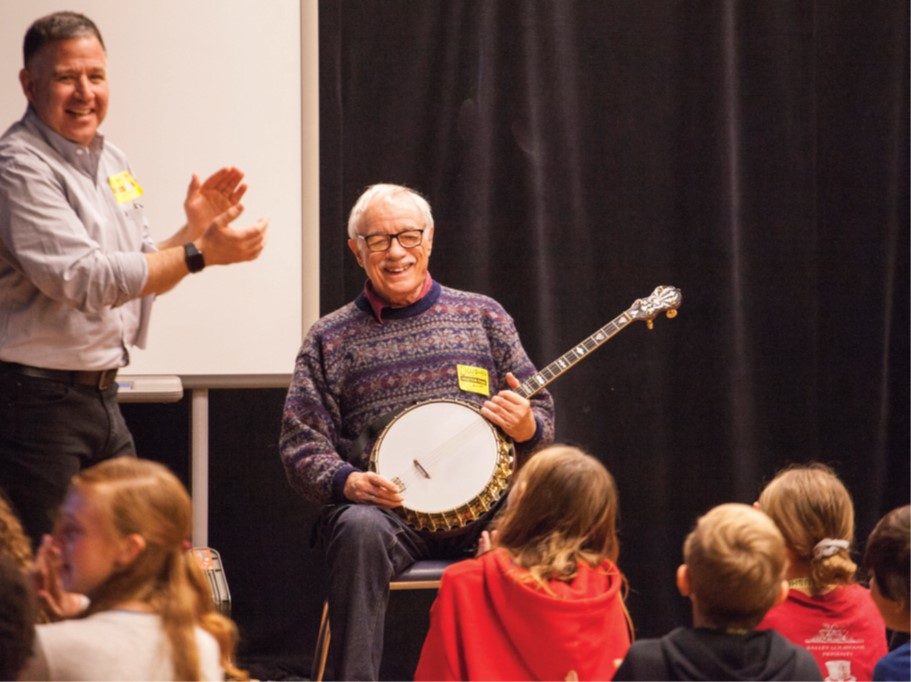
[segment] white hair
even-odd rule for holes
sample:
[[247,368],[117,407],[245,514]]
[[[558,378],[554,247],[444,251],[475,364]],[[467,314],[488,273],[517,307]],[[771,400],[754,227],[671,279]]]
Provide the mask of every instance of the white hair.
[[377,200],[385,200],[403,193],[410,197],[423,216],[424,228],[432,227],[434,223],[430,206],[426,199],[415,190],[401,185],[391,184],[375,184],[370,186],[360,195],[349,214],[348,227],[349,238],[356,239],[358,234],[358,229],[361,218],[372,203]]

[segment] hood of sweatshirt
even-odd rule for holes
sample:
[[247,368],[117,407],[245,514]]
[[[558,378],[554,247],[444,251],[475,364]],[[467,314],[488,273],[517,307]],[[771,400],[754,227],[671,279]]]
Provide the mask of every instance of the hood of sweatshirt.
[[754,631],[744,634],[730,634],[702,628],[678,628],[661,640],[665,660],[675,679],[704,680],[778,680],[801,679],[800,663],[795,648],[774,631]]
[[605,670],[613,671],[614,660],[623,657],[629,645],[629,635],[620,592],[623,582],[620,571],[613,563],[606,561],[596,568],[583,563],[572,582],[550,581],[548,591],[531,582],[520,580],[528,572],[515,566],[505,551],[495,551],[483,556],[484,589],[499,630],[512,645],[512,652],[536,679],[565,679],[569,671],[575,671],[580,679],[603,677]]

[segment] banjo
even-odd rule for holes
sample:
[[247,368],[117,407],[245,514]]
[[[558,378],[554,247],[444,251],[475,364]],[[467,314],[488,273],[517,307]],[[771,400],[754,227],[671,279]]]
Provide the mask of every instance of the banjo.
[[[396,510],[416,530],[446,533],[459,532],[494,507],[507,489],[515,468],[514,446],[509,438],[483,416],[474,404],[451,399],[422,401],[402,411],[389,422],[378,437],[370,457],[370,469],[391,480],[403,495],[403,505]],[[645,321],[651,330],[654,318],[663,312],[672,319],[683,299],[680,290],[671,286],[659,286],[646,299],[637,299],[631,307],[514,389],[521,397],[530,398],[634,321]]]

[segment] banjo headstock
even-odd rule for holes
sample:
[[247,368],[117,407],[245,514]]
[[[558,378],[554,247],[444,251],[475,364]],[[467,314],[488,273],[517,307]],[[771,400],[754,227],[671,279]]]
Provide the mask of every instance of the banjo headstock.
[[650,296],[644,299],[637,299],[627,312],[633,320],[645,321],[651,330],[653,326],[653,320],[663,311],[669,319],[677,315],[677,309],[682,302],[682,292],[675,287],[662,285],[657,287]]

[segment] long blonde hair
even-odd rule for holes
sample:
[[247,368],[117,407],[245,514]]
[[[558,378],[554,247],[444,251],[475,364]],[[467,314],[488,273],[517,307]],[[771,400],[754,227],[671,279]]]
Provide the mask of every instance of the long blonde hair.
[[191,529],[191,507],[189,495],[180,480],[163,465],[147,460],[130,457],[120,457],[104,461],[81,472],[72,481],[70,490],[94,492],[116,531],[122,535],[139,534],[145,539],[145,547],[133,562],[107,579],[96,591],[86,615],[110,609],[125,601],[136,600],[149,604],[161,618],[164,630],[170,643],[176,679],[200,680],[200,664],[195,632],[197,625],[211,634],[220,646],[222,667],[233,679],[249,679],[245,672],[235,667],[232,658],[238,632],[233,622],[216,611],[206,579],[185,545]]
[[17,565],[24,573],[30,569],[33,559],[33,554],[31,544],[23,529],[22,524],[4,494],[0,490],[0,555],[4,556]]
[[618,513],[618,493],[613,477],[597,459],[575,447],[567,445],[553,445],[534,454],[518,473],[507,507],[494,526],[497,531],[495,545],[506,549],[511,555],[515,564],[526,569],[531,580],[545,589],[549,580],[571,581],[576,575],[581,561],[595,567],[600,566],[605,559],[615,563],[619,553],[616,525]]
[[[769,515],[781,531],[787,546],[797,557],[810,563],[812,580],[819,586],[851,584],[858,566],[851,560],[850,552],[854,537],[854,506],[849,492],[830,467],[816,462],[806,465],[794,465],[781,470],[760,494],[758,502],[762,511]],[[832,548],[828,553],[813,552],[820,542],[829,544]],[[845,543],[844,547],[836,548],[831,541]]]

